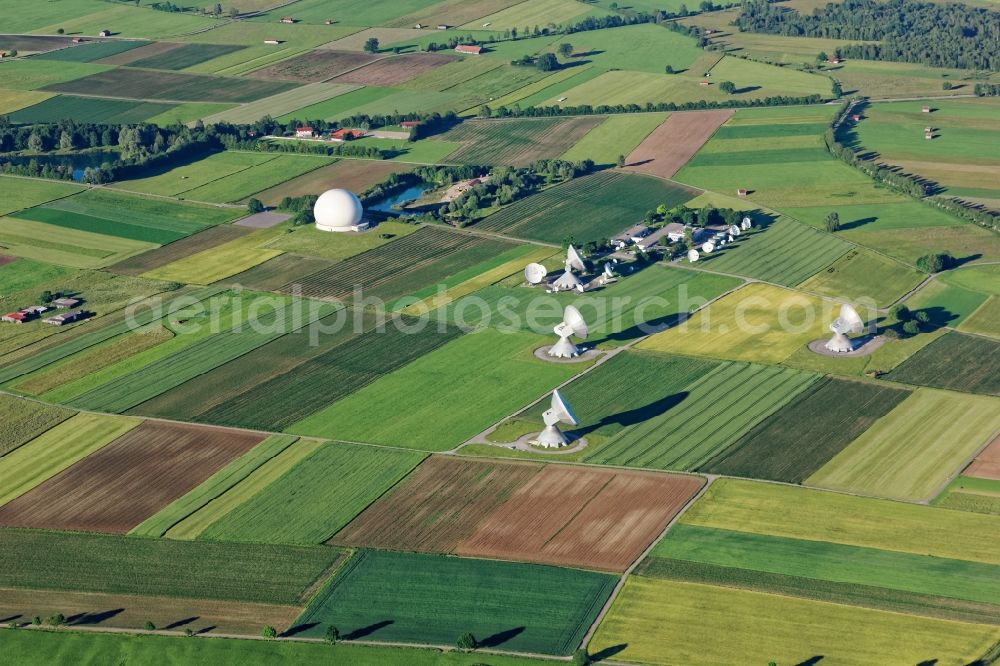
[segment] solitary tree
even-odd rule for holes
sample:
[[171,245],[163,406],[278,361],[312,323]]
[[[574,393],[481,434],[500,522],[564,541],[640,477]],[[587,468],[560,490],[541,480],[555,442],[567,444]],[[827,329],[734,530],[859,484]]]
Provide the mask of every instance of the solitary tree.
[[551,53],[544,53],[537,58],[536,67],[542,71],[553,71],[559,68],[559,63],[555,55]]
[[665,66],[665,73],[668,74],[674,74],[675,72],[674,67],[673,69],[672,65],[669,64]]
[[239,12],[238,8],[234,7],[230,7],[229,13],[230,17],[235,19],[239,16]]
[[40,294],[39,299],[43,304],[47,304],[54,300],[54,296],[51,291],[45,290]]
[[147,631],[154,631],[156,630],[156,626],[152,621],[148,620],[147,620],[144,625],[144,629]]
[[216,3],[213,9],[213,14],[218,17],[219,16],[223,13],[223,9],[221,3]]
[[562,57],[567,58],[573,53],[573,48],[572,44],[568,43],[561,43],[558,48],[558,52]]
[[821,51],[817,54],[816,58],[816,62],[821,63],[826,61],[829,59],[827,53],[823,51]]
[[60,35],[64,34],[65,32],[64,28],[60,28],[55,32]]
[[471,632],[466,632],[459,637],[455,645],[460,649],[469,650],[475,650],[478,646],[478,641]]
[[734,83],[730,81],[724,81],[720,83],[719,89],[726,94],[734,94],[736,90],[736,87]]
[[590,656],[586,649],[581,648],[576,650],[573,655],[571,661],[571,666],[588,666],[591,662]]
[[843,89],[841,83],[838,81],[833,81],[831,88],[831,92],[833,97],[838,98],[843,95]]
[[67,622],[65,617],[62,613],[58,613],[53,615],[48,618],[47,623],[51,626],[56,627],[64,625]]
[[340,633],[337,627],[333,625],[329,625],[326,630],[325,635],[325,639],[328,643],[332,644],[336,644],[340,639]]
[[490,118],[492,115],[492,110],[490,106],[484,104],[480,108],[478,113],[479,117],[484,118]]
[[195,635],[193,630],[189,627],[186,627],[184,631],[185,636],[189,637],[193,637]]
[[906,322],[912,318],[912,313],[906,305],[898,304],[892,307],[889,312],[890,316],[896,320],[902,322]]
[[250,214],[255,214],[260,213],[265,211],[265,207],[263,203],[259,199],[255,198],[251,198],[248,202],[247,209]]
[[951,81],[944,81],[942,84],[942,89],[946,91],[950,90],[954,87]]
[[831,232],[835,232],[840,230],[840,221],[839,216],[837,212],[832,212],[827,215],[825,219],[825,223],[827,231]]
[[376,37],[372,37],[367,39],[363,47],[366,52],[370,53],[374,53],[378,52],[379,48],[379,41]]
[[37,626],[41,625],[42,623],[42,619],[38,616],[34,616],[32,619],[31,624]]
[[625,165],[625,157],[623,154],[619,154],[616,161],[616,164],[618,168],[623,168]]
[[277,638],[277,632],[276,628],[270,625],[266,625],[261,631],[261,635],[265,638]]

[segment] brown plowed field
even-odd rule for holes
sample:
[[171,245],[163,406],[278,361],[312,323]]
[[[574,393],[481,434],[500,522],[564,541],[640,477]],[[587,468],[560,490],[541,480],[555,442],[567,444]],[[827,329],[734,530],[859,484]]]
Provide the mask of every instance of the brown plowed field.
[[378,60],[379,56],[356,52],[327,50],[318,50],[288,59],[249,73],[245,75],[254,78],[312,82],[323,81]]
[[963,475],[986,479],[1000,480],[1000,436],[997,436],[976,458],[965,471]]
[[27,621],[36,615],[43,618],[62,613],[70,626],[124,628],[135,630],[150,620],[160,629],[171,628],[179,631],[187,627],[198,633],[224,633],[257,634],[262,626],[270,625],[282,629],[291,625],[302,609],[296,606],[213,600],[28,589],[0,588],[0,619],[19,616],[18,621]]
[[701,478],[659,473],[515,462],[492,462],[432,456],[395,490],[368,508],[331,540],[333,544],[450,553],[463,555],[554,564],[620,572],[625,570],[645,549],[703,484]]
[[665,178],[672,178],[704,144],[718,128],[734,114],[733,110],[707,110],[673,113],[651,133],[628,155],[626,162],[629,170]]
[[383,59],[347,73],[334,79],[333,83],[358,84],[373,86],[393,86],[410,80],[427,71],[458,59],[459,56],[424,54],[407,54]]
[[0,525],[8,526],[118,533],[124,533],[204,481],[215,472],[262,441],[263,435],[217,428],[147,421],[34,489],[0,508]]

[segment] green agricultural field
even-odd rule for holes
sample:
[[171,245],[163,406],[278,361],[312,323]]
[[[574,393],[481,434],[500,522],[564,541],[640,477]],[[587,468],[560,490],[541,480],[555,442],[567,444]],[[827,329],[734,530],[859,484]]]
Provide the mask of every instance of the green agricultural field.
[[726,56],[710,70],[713,79],[720,81],[733,81],[738,88],[749,85],[761,87],[759,91],[753,91],[758,96],[767,96],[772,94],[803,96],[814,94],[830,97],[831,80],[826,77],[789,68],[778,67],[754,60]]
[[0,414],[6,426],[0,437],[0,456],[6,455],[37,436],[72,416],[73,412],[65,409],[18,398],[0,393]]
[[188,102],[176,105],[161,113],[146,119],[146,122],[163,126],[178,123],[186,123],[201,120],[206,120],[236,106],[232,104],[208,102]]
[[214,27],[217,23],[216,19],[186,12],[155,12],[149,9],[125,5],[107,7],[97,6],[89,3],[89,10],[82,15],[63,15],[52,12],[45,25],[36,25],[33,30],[41,34],[52,34],[61,28],[68,34],[96,35],[108,26],[114,26],[115,36],[155,39],[185,34]]
[[[4,645],[11,660],[26,666],[70,666],[81,663],[96,663],[110,654],[119,655],[126,663],[147,664],[155,662],[167,666],[193,666],[200,661],[222,666],[243,666],[248,663],[266,663],[272,666],[294,666],[305,663],[318,664],[329,659],[355,666],[473,666],[482,661],[482,656],[472,652],[373,646],[344,643],[325,645],[295,641],[230,640],[218,641],[199,641],[197,646],[173,636],[131,636],[127,634],[61,631],[20,631],[7,636]],[[491,654],[489,659],[492,666],[545,666],[549,660]]]
[[[287,122],[294,119],[306,120],[315,118],[328,120],[338,118],[349,114],[352,109],[372,103],[393,94],[394,89],[368,86],[358,89],[348,89],[320,101],[316,101],[291,110],[275,118],[280,122]],[[262,105],[267,100],[261,100]]]
[[[491,328],[460,337],[288,428],[290,433],[396,445],[423,450],[440,451],[452,448],[579,372],[579,366],[539,363],[531,352],[546,343],[545,337],[525,333],[501,333]],[[387,404],[394,405],[397,416],[389,421],[378,416]]]
[[985,338],[953,332],[949,332],[929,344],[892,371],[886,378],[900,382],[977,393],[1000,395],[1000,343]]
[[1000,516],[1000,480],[986,479],[967,476],[959,476],[932,502],[933,506],[964,511],[969,511]]
[[[342,260],[395,241],[420,229],[418,226],[402,222],[388,221],[379,223],[377,233],[359,234],[332,234],[316,230],[314,226],[306,225],[295,227],[288,233],[281,235],[266,243],[265,247],[299,255],[313,256],[333,260]],[[390,238],[382,238],[383,234],[387,234]]]
[[713,482],[703,497],[684,514],[680,523],[706,527],[863,547],[1000,565],[1000,517],[970,514],[924,506],[811,489],[740,480],[720,479]]
[[995,605],[1000,596],[1000,571],[996,565],[838,544],[676,524],[650,554],[652,560],[642,573],[656,577],[657,559],[668,559],[810,579],[880,588]]
[[466,121],[441,136],[447,141],[459,143],[463,146],[447,157],[449,162],[476,164],[506,164],[522,166],[541,158],[562,154],[601,122],[601,117],[589,117]]
[[698,311],[680,325],[654,335],[639,343],[638,349],[758,362],[780,363],[812,340],[828,335],[828,322],[833,321],[837,304],[771,285],[752,283],[712,303],[709,307]]
[[62,62],[57,65],[38,59],[18,59],[4,64],[0,72],[0,88],[19,90],[34,90],[49,85],[81,78],[111,69],[107,66],[85,63]]
[[[16,213],[19,219],[30,220],[81,231],[117,237],[132,240],[157,244],[165,244],[186,236],[186,233],[127,223],[54,208],[38,207]],[[189,231],[193,232],[199,228],[195,227]]]
[[[581,423],[577,426],[563,428],[567,433],[576,437],[586,437],[588,446],[583,455],[600,450],[605,441],[612,440],[619,434],[647,421],[660,418],[667,409],[677,409],[678,394],[688,385],[714,368],[714,363],[693,358],[625,350],[560,390],[578,414]],[[543,400],[502,424],[487,437],[491,442],[511,443],[524,434],[541,431],[543,424],[541,414],[549,405],[548,401]],[[559,460],[576,459],[583,456],[570,455]]]
[[56,425],[0,459],[0,505],[19,497],[44,481],[72,465],[140,424],[138,419],[81,413]]
[[733,445],[701,467],[700,472],[800,483],[824,465],[908,396],[908,391],[884,385],[828,378],[818,381],[781,409],[749,431]]
[[[98,663],[109,654],[117,655],[128,663],[158,663],[167,666],[192,666],[199,661],[211,663],[216,666],[243,666],[248,663],[266,663],[272,666],[295,666],[305,663],[320,664],[329,659],[358,666],[473,666],[482,661],[482,656],[474,652],[449,651],[445,652],[435,649],[385,647],[340,643],[334,646],[306,642],[245,640],[198,641],[196,645],[181,638],[151,635],[130,635],[117,633],[28,631],[14,632],[6,637],[5,648],[11,661],[28,666],[74,666],[80,663]],[[549,660],[491,654],[489,658],[491,666],[545,666]]]
[[6,89],[0,89],[0,114],[6,115],[10,113],[43,101],[53,96],[52,94],[48,93],[33,91],[18,91]]
[[210,155],[197,161],[176,167],[164,173],[142,178],[123,181],[116,184],[117,188],[156,195],[178,195],[192,189],[204,187],[215,181],[276,159],[279,156],[272,154],[225,151]]
[[461,115],[468,117],[476,116],[481,105],[486,104],[492,108],[498,108],[505,103],[497,97],[497,91],[512,91],[517,92],[524,88],[533,86],[542,80],[548,78],[548,74],[536,68],[505,64],[449,87],[442,91],[452,96],[451,104],[453,109],[466,110]]
[[685,188],[651,177],[617,172],[602,172],[593,175],[581,177],[521,200],[478,222],[475,228],[557,244],[570,236],[578,243],[610,237],[640,222],[644,214],[663,203],[669,208],[688,201],[694,194]]
[[957,328],[990,298],[987,294],[951,284],[941,279],[937,279],[925,285],[911,297],[907,299],[906,304],[912,311],[923,310],[928,314],[933,325]]
[[199,535],[201,539],[312,544],[325,542],[421,462],[426,454],[335,442],[319,447],[275,481],[223,516]]
[[266,243],[282,232],[281,228],[273,228],[259,230],[214,247],[194,253],[143,274],[144,277],[192,284],[210,284],[244,271],[281,254],[281,250],[265,249]]
[[994,337],[1000,336],[1000,296],[990,296],[986,302],[961,324],[960,331]]
[[[196,75],[175,72],[139,70],[121,67],[100,72],[72,80],[45,86],[48,91],[73,94],[78,93],[93,95],[105,94],[132,99],[148,100],[235,102],[247,102],[259,99],[291,89],[295,84],[284,82]],[[0,85],[5,84],[0,77]]]
[[[618,660],[655,664],[711,664],[745,662],[807,663],[820,655],[834,663],[861,666],[877,663],[925,663],[929,660],[958,664],[974,661],[1000,637],[998,627],[953,622],[713,586],[636,577],[629,580],[590,644],[591,653],[614,648]],[[740,622],[734,625],[732,617],[739,616]]]
[[74,398],[72,402],[82,408],[110,412],[123,412],[216,367],[241,356],[266,343],[333,311],[331,306],[321,312],[316,308],[296,316],[295,312],[300,306],[276,296],[271,296],[271,308],[263,308],[256,302],[256,318],[253,330],[227,330],[204,338],[167,357],[97,387]]
[[19,210],[28,208],[83,191],[82,187],[75,184],[50,180],[30,179],[7,176],[0,176],[0,214],[8,214]]
[[829,234],[819,232],[788,218],[780,218],[765,229],[742,234],[736,242],[700,259],[699,264],[713,271],[742,275],[787,286],[794,286],[825,268],[852,248],[849,244]]
[[596,163],[609,165],[616,163],[618,155],[627,155],[668,116],[664,113],[644,113],[618,116],[610,116],[588,133],[561,156],[561,159],[575,161],[590,159]]
[[901,200],[890,203],[862,205],[834,205],[827,207],[799,207],[785,209],[788,214],[818,229],[825,229],[825,217],[831,212],[837,212],[841,223],[841,230],[837,234],[849,239],[855,235],[851,231],[891,231],[929,228],[931,236],[942,231],[937,227],[959,226],[966,225],[966,222],[935,207],[911,200]]
[[326,623],[339,627],[343,635],[386,641],[450,644],[465,632],[471,632],[484,647],[547,654],[568,654],[575,649],[608,596],[618,578],[604,574],[537,565],[469,559],[437,555],[360,551],[312,602],[298,621],[305,636],[322,636]]
[[[175,541],[133,537],[18,529],[0,529],[0,549],[8,563],[0,577],[0,585],[6,587],[82,591],[218,599],[236,601],[294,604],[301,603],[303,593],[342,557],[343,551],[328,547],[278,546],[273,545]],[[248,572],[266,572],[268,575],[248,576]]]
[[1000,296],[1000,266],[995,265],[963,266],[960,270],[951,270],[938,277],[946,283],[995,296]]
[[606,445],[586,457],[586,461],[602,464],[663,469],[693,470],[711,460],[758,423],[793,399],[819,378],[815,374],[795,370],[728,362],[719,366],[665,399],[669,405],[661,414],[637,424],[612,437]]
[[354,85],[327,83],[312,83],[291,90],[227,109],[203,118],[204,122],[215,122],[252,123],[269,114],[276,118],[296,110],[334,98],[356,89]]
[[22,124],[45,123],[54,123],[68,118],[78,122],[111,123],[137,123],[170,111],[175,106],[167,103],[147,102],[66,95],[57,95],[32,106],[21,109],[9,115],[11,122]]
[[500,30],[514,28],[519,29],[526,25],[574,23],[589,11],[587,7],[572,0],[536,0],[528,4],[520,3],[498,12],[483,17],[459,27],[461,29],[479,29],[483,24],[489,23],[491,29]]
[[921,500],[928,499],[985,443],[1000,429],[1000,400],[988,397],[964,395],[927,389],[918,389],[815,473],[806,480],[806,484],[898,499]]
[[172,49],[160,54],[151,56],[130,62],[128,66],[152,69],[175,70],[182,70],[212,59],[243,49],[238,45],[206,44],[187,44],[178,48]]
[[50,60],[64,62],[90,62],[122,53],[149,44],[150,42],[139,40],[110,40],[106,41],[91,42],[60,49],[36,56],[43,60]]
[[[389,325],[384,332],[373,330],[347,337],[348,330],[337,331],[338,340],[329,340],[329,334],[323,337],[323,346],[333,343],[328,349],[282,373],[269,379],[265,375],[258,384],[252,379],[239,382],[229,398],[207,409],[203,405],[195,406],[191,415],[182,409],[166,411],[170,415],[215,424],[271,430],[284,429],[402,367],[441,347],[461,334],[459,328],[451,327],[444,330],[425,329],[417,333],[405,331],[405,325],[415,323],[403,319],[403,327]],[[205,386],[205,390],[220,391],[230,387],[226,375],[228,368],[223,366],[214,376],[205,379],[215,386]],[[183,395],[187,387],[183,385],[175,390]]]
[[255,165],[226,177],[220,178],[200,187],[184,191],[183,197],[197,201],[220,202],[231,202],[238,201],[290,179],[326,165],[332,164],[333,160],[324,156],[302,155],[278,155],[274,159]]
[[63,198],[44,206],[48,208],[77,213],[122,224],[129,224],[152,229],[174,232],[183,236],[207,227],[223,223],[244,215],[243,211],[210,206],[183,203],[167,199],[134,196],[101,188],[87,190],[75,196]]
[[926,275],[915,269],[881,255],[861,249],[851,249],[832,264],[798,285],[799,289],[853,302],[869,302],[878,307],[888,307],[921,283]]
[[131,530],[130,534],[154,537],[162,536],[179,523],[211,503],[246,478],[263,465],[278,456],[298,440],[297,436],[273,435],[264,440],[250,451],[225,466],[197,487],[173,502]]

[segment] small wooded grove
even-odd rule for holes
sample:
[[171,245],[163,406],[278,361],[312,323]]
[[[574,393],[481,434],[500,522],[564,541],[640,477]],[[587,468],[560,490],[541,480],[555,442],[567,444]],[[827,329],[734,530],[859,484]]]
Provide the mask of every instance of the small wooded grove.
[[1000,12],[954,3],[943,4],[910,0],[849,0],[839,3],[829,3],[810,14],[802,14],[765,1],[756,0],[745,4],[734,23],[742,31],[794,36],[878,42],[846,45],[837,49],[836,54],[839,58],[910,62],[943,67],[990,70],[1000,69]]

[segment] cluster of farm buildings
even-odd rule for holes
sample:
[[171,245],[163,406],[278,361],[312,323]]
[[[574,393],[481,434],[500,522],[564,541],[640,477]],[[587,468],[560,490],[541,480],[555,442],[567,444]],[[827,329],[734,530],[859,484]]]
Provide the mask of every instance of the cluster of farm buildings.
[[[0,319],[4,322],[21,324],[38,319],[43,314],[53,309],[63,309],[70,310],[80,304],[80,299],[66,297],[53,300],[50,305],[32,305],[3,315]],[[83,310],[75,310],[54,315],[42,319],[43,323],[60,326],[88,318],[91,314]]]

